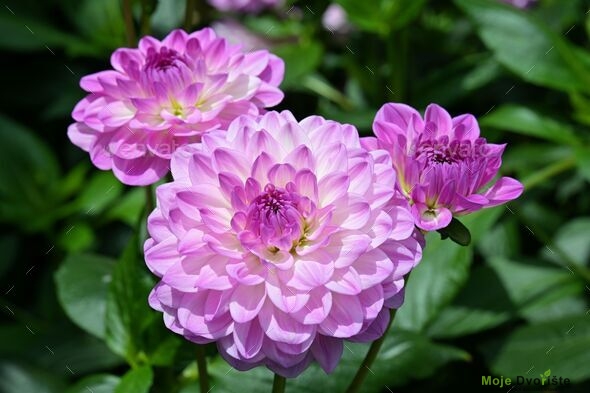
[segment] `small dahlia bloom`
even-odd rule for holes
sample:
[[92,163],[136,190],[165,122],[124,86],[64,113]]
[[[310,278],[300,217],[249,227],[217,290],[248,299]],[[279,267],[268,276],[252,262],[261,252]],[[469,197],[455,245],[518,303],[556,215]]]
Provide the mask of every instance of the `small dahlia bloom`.
[[369,149],[385,149],[391,154],[393,165],[397,172],[399,187],[412,206],[412,213],[419,228],[428,231],[444,228],[451,222],[453,215],[464,215],[488,207],[496,206],[514,199],[521,195],[523,188],[522,184],[514,179],[505,176],[493,182],[501,165],[501,158],[505,145],[491,144],[481,137],[477,120],[473,115],[467,114],[452,118],[441,106],[432,104],[427,107],[424,118],[413,108],[401,103],[387,103],[379,110],[374,121],[373,128],[376,138],[363,138],[362,144]]
[[348,16],[346,12],[342,6],[336,3],[333,3],[328,6],[322,17],[322,24],[325,29],[333,33],[335,32],[342,34],[346,33],[350,31],[352,27],[348,20]]
[[389,320],[389,308],[398,308],[403,300],[404,277],[421,259],[421,246],[407,202],[395,189],[395,174],[388,152],[381,150],[367,151],[362,148],[355,128],[313,116],[298,123],[290,112],[270,112],[258,118],[243,116],[231,123],[227,132],[214,132],[203,136],[201,144],[192,144],[179,149],[172,158],[173,181],[157,188],[157,207],[148,220],[149,239],[145,242],[145,259],[150,270],[161,279],[149,297],[150,306],[164,313],[164,321],[169,329],[196,343],[216,342],[222,356],[235,368],[243,371],[262,364],[285,377],[297,376],[315,359],[326,372],[332,372],[341,357],[344,339],[362,342],[371,341],[383,335]]
[[282,60],[265,50],[246,53],[237,45],[233,45],[216,35],[212,29],[208,28],[189,34],[176,29],[161,41],[148,36],[141,39],[137,49],[123,48],[117,49],[110,58],[113,69],[82,77],[80,85],[89,94],[76,105],[72,114],[75,121],[68,129],[68,136],[75,145],[90,153],[91,160],[100,170],[112,170],[118,179],[127,185],[149,185],[161,179],[168,171],[171,155],[179,146],[198,141],[204,133],[227,125],[235,118],[244,114],[257,115],[282,100],[284,94],[277,88],[283,79],[284,65]]
[[251,13],[256,13],[261,11],[267,8],[276,7],[283,4],[283,0],[209,0],[210,4],[217,9],[224,12],[233,11],[237,11]]

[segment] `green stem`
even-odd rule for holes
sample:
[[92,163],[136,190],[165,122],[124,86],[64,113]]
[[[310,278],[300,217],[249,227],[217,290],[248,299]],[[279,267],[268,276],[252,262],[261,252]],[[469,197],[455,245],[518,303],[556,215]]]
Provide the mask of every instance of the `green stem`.
[[132,0],[122,0],[122,10],[124,19],[127,42],[127,45],[130,47],[135,46],[136,42],[136,35],[133,17],[132,8]]
[[195,0],[186,0],[185,16],[184,27],[185,31],[189,32],[193,26],[194,24],[195,2]]
[[534,237],[541,243],[546,245],[547,249],[551,252],[556,254],[559,258],[557,259],[550,259],[553,263],[559,266],[568,268],[569,270],[578,275],[588,283],[590,283],[590,271],[587,267],[571,258],[561,247],[553,242],[548,234],[541,228],[529,220],[520,213],[521,209],[510,209],[510,210],[522,224],[526,226]]
[[273,383],[272,393],[284,393],[285,391],[286,385],[286,381],[285,377],[283,377],[275,373]]
[[209,379],[207,369],[207,363],[204,349],[204,345],[197,345],[196,350],[196,361],[198,370],[200,391],[202,393],[208,393],[210,390],[209,383]]
[[407,29],[402,29],[393,32],[387,49],[388,62],[391,69],[390,75],[391,85],[391,89],[387,89],[387,96],[392,100],[398,102],[407,101],[407,87],[408,53],[408,34]]
[[569,157],[548,166],[524,179],[522,183],[525,190],[529,190],[535,187],[540,184],[544,183],[550,178],[556,175],[566,171],[575,167],[576,163],[574,158]]
[[145,187],[146,197],[146,202],[145,209],[147,213],[148,216],[153,211],[155,207],[154,193],[153,186],[149,185]]
[[339,105],[342,109],[348,111],[352,110],[354,106],[350,100],[342,93],[338,90],[333,87],[328,83],[316,75],[311,74],[304,77],[301,82],[302,86],[317,94],[330,100],[334,102]]
[[149,35],[151,30],[151,15],[153,11],[149,2],[151,0],[141,0],[141,4],[140,25],[140,31],[142,36]]
[[376,359],[379,352],[387,336],[387,332],[391,326],[395,316],[396,310],[392,309],[389,323],[383,335],[378,339],[372,343],[367,353],[355,375],[352,381],[347,388],[346,393],[355,393],[360,392],[363,385],[368,374],[371,370],[371,367]]

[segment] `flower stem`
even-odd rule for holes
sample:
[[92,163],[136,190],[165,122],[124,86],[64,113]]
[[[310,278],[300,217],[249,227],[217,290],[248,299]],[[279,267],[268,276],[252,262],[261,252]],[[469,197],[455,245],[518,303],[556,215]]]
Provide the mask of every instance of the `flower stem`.
[[387,88],[388,92],[388,100],[399,102],[407,101],[407,91],[408,57],[408,34],[407,29],[393,31],[387,50],[388,62],[391,68],[390,77],[391,89]]
[[207,365],[205,353],[203,345],[196,345],[196,361],[198,370],[200,391],[202,393],[207,393],[210,391],[208,374],[207,369]]
[[378,339],[372,343],[368,351],[352,381],[348,387],[345,393],[356,393],[360,391],[369,371],[371,371],[370,367],[372,366],[387,336],[387,333],[394,319],[396,313],[396,309],[392,309],[389,323],[383,335]]
[[145,187],[146,196],[146,200],[145,209],[147,214],[145,215],[149,216],[149,214],[153,211],[155,207],[154,194],[153,185],[149,185]]
[[141,35],[144,36],[150,34],[151,28],[151,15],[153,12],[152,5],[150,4],[150,0],[141,0],[140,28]]
[[548,166],[535,173],[523,180],[522,184],[527,191],[534,187],[547,181],[549,178],[573,168],[576,163],[575,159],[571,157],[567,157],[562,160]]
[[272,393],[284,393],[286,385],[286,378],[275,373],[274,377]]
[[136,35],[133,17],[132,10],[132,5],[131,7],[132,0],[122,0],[122,10],[124,19],[127,42],[127,44],[130,48],[136,44]]
[[194,24],[195,2],[195,0],[186,0],[185,16],[184,27],[185,31],[189,32],[193,26]]

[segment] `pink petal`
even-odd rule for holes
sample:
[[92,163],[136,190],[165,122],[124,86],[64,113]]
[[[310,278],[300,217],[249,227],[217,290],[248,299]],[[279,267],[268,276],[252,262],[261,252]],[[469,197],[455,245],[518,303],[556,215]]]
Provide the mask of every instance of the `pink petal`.
[[300,344],[308,340],[315,332],[315,327],[312,325],[305,325],[300,323],[287,314],[275,308],[268,301],[259,313],[259,322],[267,337],[271,340],[291,344]]
[[311,347],[311,351],[315,359],[326,373],[330,373],[333,372],[342,356],[343,350],[343,342],[342,340],[319,334],[314,341]]
[[416,221],[416,225],[420,228],[427,231],[433,231],[448,226],[452,219],[452,214],[450,210],[444,207],[442,207],[431,209],[426,205],[417,203],[412,206],[412,213]]
[[257,319],[254,319],[245,323],[235,323],[234,326],[233,336],[237,350],[244,359],[251,359],[260,353],[265,335]]
[[180,255],[177,249],[178,242],[176,237],[172,236],[161,242],[152,245],[148,248],[145,249],[145,257],[146,263],[152,272],[160,277],[164,275],[169,268],[180,261]]
[[309,299],[306,305],[300,310],[292,315],[295,319],[304,324],[309,324],[313,325],[321,323],[328,315],[332,306],[332,293],[324,287],[318,287],[309,291]]
[[523,184],[514,179],[509,177],[502,177],[483,195],[490,201],[487,207],[496,206],[517,198],[521,195],[524,189]]
[[232,317],[236,322],[243,323],[250,321],[257,316],[261,309],[266,298],[266,291],[264,285],[261,284],[252,286],[240,285],[236,288],[232,295],[229,307]]
[[425,124],[432,123],[436,127],[435,132],[437,137],[445,135],[451,136],[450,134],[452,130],[453,125],[452,120],[449,114],[446,110],[439,106],[435,104],[430,104],[426,109],[424,117]]
[[292,288],[284,284],[274,274],[270,274],[266,282],[266,288],[268,296],[276,307],[287,314],[291,314],[303,309],[310,297],[309,291],[304,291]]
[[351,296],[334,293],[331,311],[326,319],[319,325],[321,333],[329,336],[336,337],[345,338],[353,336],[361,330],[363,323],[363,312],[360,302],[356,296]]
[[98,133],[94,130],[83,123],[78,122],[70,125],[67,132],[68,137],[73,144],[88,152],[96,139]]
[[325,287],[334,292],[346,295],[357,295],[362,291],[362,287],[361,280],[358,274],[355,269],[350,267],[340,269],[336,270],[330,281],[326,283]]
[[146,156],[131,160],[126,160],[115,156],[112,161],[113,163],[113,172],[118,179],[126,185],[141,186],[152,184],[161,179],[169,170],[169,161],[156,157],[148,157]]
[[373,249],[363,254],[356,260],[352,266],[355,268],[359,275],[363,289],[365,289],[381,283],[393,273],[394,266],[392,261],[384,251],[380,249]]
[[349,185],[349,177],[345,173],[339,172],[335,172],[329,174],[320,180],[318,185],[319,199],[323,207],[333,203],[347,194],[347,192]]
[[315,253],[299,257],[295,265],[293,273],[293,278],[286,284],[288,285],[304,291],[312,289],[325,284],[331,277],[334,272],[334,263],[321,252],[317,251]]

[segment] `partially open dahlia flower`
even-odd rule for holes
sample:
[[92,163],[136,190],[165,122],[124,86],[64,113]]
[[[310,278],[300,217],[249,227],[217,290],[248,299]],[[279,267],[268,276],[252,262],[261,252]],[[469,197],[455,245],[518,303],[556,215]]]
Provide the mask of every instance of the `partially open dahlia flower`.
[[258,118],[241,117],[232,122],[227,132],[217,131],[204,135],[201,143],[179,148],[172,158],[173,181],[157,188],[157,209],[149,216],[148,229],[151,236],[145,244],[145,258],[150,270],[161,279],[150,295],[150,306],[164,313],[165,324],[173,331],[197,343],[217,342],[221,354],[235,369],[244,370],[261,364],[284,376],[295,377],[315,359],[326,372],[332,371],[341,357],[344,339],[367,343],[382,335],[389,321],[389,308],[398,308],[403,300],[404,277],[421,259],[421,249],[407,201],[395,191],[395,174],[389,154],[383,150],[366,151],[362,148],[355,128],[313,116],[298,123],[290,112],[270,112]]
[[374,121],[373,129],[377,138],[363,138],[362,144],[369,149],[386,149],[390,154],[398,176],[398,182],[402,192],[410,202],[417,226],[424,230],[430,231],[446,227],[451,221],[454,215],[464,215],[488,207],[496,206],[517,198],[523,191],[523,185],[512,177],[502,177],[493,182],[501,165],[501,157],[506,145],[490,144],[481,136],[477,121],[473,115],[467,114],[452,118],[447,111],[434,103],[427,107],[424,118],[412,107],[398,103],[387,103],[379,110]]
[[116,50],[111,57],[112,70],[104,71],[83,77],[80,84],[89,94],[77,104],[72,115],[76,122],[69,127],[68,136],[73,143],[89,153],[93,164],[104,170],[112,170],[117,178],[127,185],[146,185],[156,182],[168,172],[171,155],[179,146],[198,141],[205,132],[226,126],[236,117],[246,114],[257,115],[266,107],[274,106],[282,100],[283,94],[278,88],[284,73],[284,64],[282,60],[264,50],[246,53],[239,46],[230,44],[224,39],[217,37],[212,29],[207,28],[190,34],[176,29],[161,41],[149,36],[141,39],[137,49],[123,48]]

